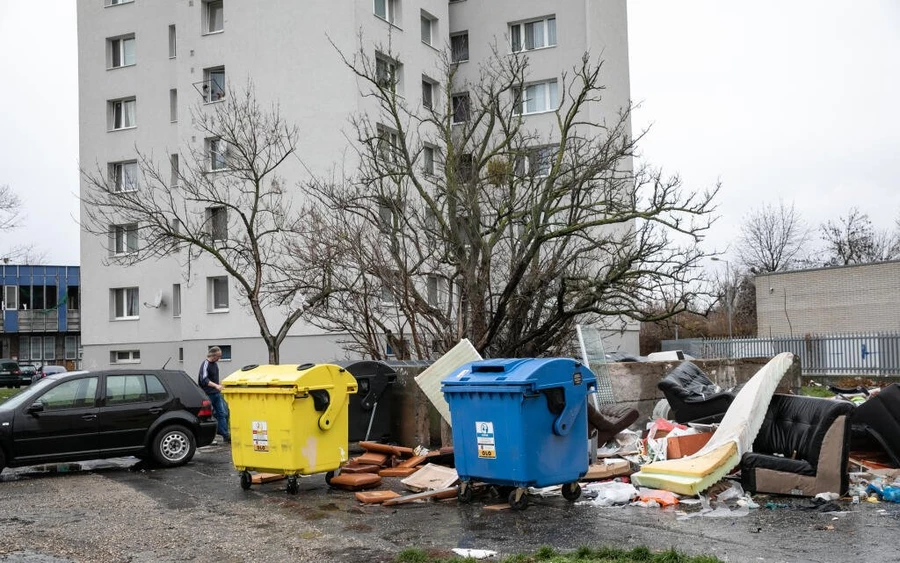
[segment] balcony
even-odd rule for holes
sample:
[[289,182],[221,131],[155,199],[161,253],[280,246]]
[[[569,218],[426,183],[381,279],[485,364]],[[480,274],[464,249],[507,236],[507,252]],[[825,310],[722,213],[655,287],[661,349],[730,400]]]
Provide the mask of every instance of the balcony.
[[58,314],[57,309],[43,310],[37,310],[21,310],[18,312],[19,332],[33,332],[46,333],[59,331]]
[[67,318],[67,332],[81,332],[81,319],[80,310],[75,310],[67,310],[66,316]]

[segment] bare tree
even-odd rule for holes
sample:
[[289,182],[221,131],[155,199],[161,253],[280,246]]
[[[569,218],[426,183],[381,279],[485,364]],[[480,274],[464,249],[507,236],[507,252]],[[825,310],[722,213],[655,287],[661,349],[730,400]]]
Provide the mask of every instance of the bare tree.
[[738,247],[738,251],[741,262],[749,270],[759,272],[774,272],[792,269],[804,261],[806,251],[811,238],[811,231],[804,223],[793,203],[789,206],[779,199],[778,205],[765,204],[759,208],[752,210],[742,224]]
[[[326,272],[336,289],[326,304],[308,309],[310,321],[328,329],[345,332],[356,349],[377,358],[385,355],[385,339],[399,358],[429,358],[441,353],[465,336],[487,356],[539,356],[568,346],[576,322],[591,322],[606,316],[625,316],[640,320],[662,319],[684,310],[701,275],[698,266],[705,253],[696,244],[710,224],[715,189],[701,193],[685,192],[678,177],[667,178],[657,170],[631,168],[636,142],[630,131],[630,108],[625,108],[611,121],[593,122],[589,112],[602,102],[601,64],[586,57],[558,83],[561,102],[540,131],[523,117],[529,97],[527,57],[495,52],[474,82],[466,83],[457,76],[457,66],[446,60],[429,105],[399,95],[395,70],[402,63],[388,48],[375,55],[362,49],[342,59],[356,76],[374,110],[353,118],[358,171],[309,184],[310,204],[305,214],[330,232],[327,253],[320,244],[294,250],[303,260]],[[655,300],[670,304],[663,311],[647,307]]]
[[838,265],[861,264],[891,260],[900,258],[900,236],[885,230],[876,230],[868,215],[853,207],[846,216],[839,217],[837,222],[829,220],[820,227],[821,239],[826,243],[824,265]]
[[9,185],[0,185],[0,232],[8,231],[17,227],[21,219],[22,205],[21,199],[12,189]]
[[250,309],[268,349],[269,363],[278,363],[280,346],[293,324],[300,318],[304,306],[317,303],[324,288],[305,286],[287,274],[293,259],[287,251],[302,221],[278,171],[296,150],[298,129],[286,122],[277,106],[263,108],[256,98],[251,84],[244,91],[229,90],[223,102],[193,109],[194,128],[205,141],[202,147],[192,146],[187,157],[161,165],[138,148],[138,179],[118,170],[83,171],[86,187],[82,194],[84,228],[110,244],[110,262],[126,264],[164,257],[180,258],[186,266],[202,255],[218,263],[238,286],[243,304]]

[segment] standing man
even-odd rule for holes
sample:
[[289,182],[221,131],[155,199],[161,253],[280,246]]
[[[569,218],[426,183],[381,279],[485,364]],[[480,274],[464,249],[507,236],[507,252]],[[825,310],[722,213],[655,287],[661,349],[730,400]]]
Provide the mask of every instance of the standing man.
[[223,387],[219,382],[219,369],[217,363],[222,355],[221,348],[214,346],[209,348],[206,360],[202,362],[199,373],[198,382],[207,395],[211,403],[214,415],[217,421],[218,431],[226,443],[231,443],[228,406],[221,393]]

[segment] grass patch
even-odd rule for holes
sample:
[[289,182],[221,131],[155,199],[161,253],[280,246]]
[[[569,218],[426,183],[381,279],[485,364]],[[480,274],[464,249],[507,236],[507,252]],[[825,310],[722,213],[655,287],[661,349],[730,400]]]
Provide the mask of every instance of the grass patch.
[[[596,548],[582,547],[572,552],[560,552],[550,547],[545,546],[540,548],[531,555],[517,554],[502,559],[501,563],[723,563],[718,558],[711,556],[689,556],[672,549],[655,553],[646,547],[638,547],[628,550],[608,547]],[[474,559],[455,556],[450,557],[435,555],[420,549],[408,549],[399,554],[393,563],[443,563],[474,562]]]
[[811,386],[805,386],[801,387],[800,394],[804,396],[816,397],[825,398],[830,398],[835,395],[825,387]]
[[0,387],[0,403],[4,402],[9,398],[21,391],[21,389],[17,388],[12,388]]

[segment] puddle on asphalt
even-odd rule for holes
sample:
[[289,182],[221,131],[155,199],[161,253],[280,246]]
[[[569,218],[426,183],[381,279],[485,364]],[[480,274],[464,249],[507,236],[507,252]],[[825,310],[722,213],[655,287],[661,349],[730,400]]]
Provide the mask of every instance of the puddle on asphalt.
[[147,463],[132,457],[93,460],[71,463],[45,464],[5,469],[0,476],[0,481],[5,482],[58,475],[105,471],[126,470],[139,471],[148,468]]

